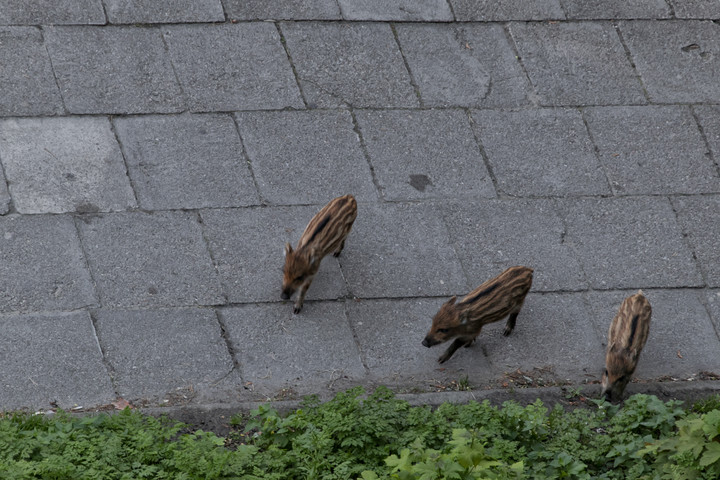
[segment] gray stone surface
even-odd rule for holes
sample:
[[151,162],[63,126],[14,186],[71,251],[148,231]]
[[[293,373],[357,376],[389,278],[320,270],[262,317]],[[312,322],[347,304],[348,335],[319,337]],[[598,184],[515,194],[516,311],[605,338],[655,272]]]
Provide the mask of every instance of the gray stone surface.
[[380,23],[300,23],[289,22],[280,24],[307,103],[311,108],[344,106],[363,107],[416,107],[418,102],[401,54],[389,25]]
[[527,104],[526,95],[528,83],[502,27],[496,24],[465,24],[452,26],[431,24],[402,24],[396,26],[397,35],[403,52],[418,87],[424,106],[459,106],[482,107],[499,106],[510,107]]
[[250,109],[278,109],[288,107],[300,108],[304,106],[291,68],[275,26],[270,23],[249,23],[210,25],[181,25],[162,28],[176,72],[186,97],[190,111],[226,111]]
[[336,0],[286,0],[280,1],[254,0],[223,0],[226,13],[230,19],[247,20],[265,20],[269,19],[282,20],[339,20],[341,16],[339,7]]
[[143,307],[213,305],[225,303],[221,291],[220,283],[203,239],[200,225],[196,214],[188,212],[158,212],[151,214],[136,212],[84,217],[77,222],[88,262],[103,307]]
[[644,18],[655,19],[661,19],[670,18],[671,11],[669,5],[663,0],[606,0],[602,1],[572,0],[562,0],[564,7],[568,19],[640,19]]
[[[0,66],[0,85],[2,85],[2,95],[0,95],[0,116],[21,115],[50,115],[64,112],[61,96],[54,78],[52,68],[48,54],[43,44],[42,32],[38,29],[29,27],[0,27]],[[0,6],[0,19],[4,11],[3,6]]]
[[483,348],[495,372],[507,372],[519,369],[523,372],[546,368],[550,370],[544,379],[569,380],[575,383],[579,383],[586,379],[599,380],[603,366],[603,347],[594,329],[581,293],[563,294],[537,294],[529,293],[518,317],[515,329],[509,337],[503,337],[504,320],[487,326],[477,338],[475,349]]
[[0,0],[0,25],[29,25],[52,24],[105,24],[105,16],[101,0],[65,0],[61,1],[51,0]]
[[683,194],[719,192],[720,184],[717,170],[710,157],[696,122],[689,108],[684,106],[631,106],[627,107],[602,107],[586,109],[585,115],[592,138],[608,176],[612,188],[619,194],[659,194],[678,193]]
[[[284,246],[287,241],[295,246],[309,221],[321,209],[319,205],[298,207],[274,207],[251,209],[206,210],[202,212],[203,226],[210,250],[229,302],[234,303],[266,301],[280,301],[284,259]],[[347,288],[337,260],[331,255],[323,260],[319,271],[307,293],[307,300],[324,299],[333,300],[347,295]],[[356,241],[355,232],[351,231],[346,242],[348,246]],[[306,304],[302,315],[314,308],[313,304]],[[292,312],[292,307],[288,301],[285,307]]]
[[[707,304],[711,319],[714,325],[716,332],[720,332],[720,290],[707,290],[705,293],[706,304]],[[714,365],[715,371],[717,371],[718,367]]]
[[466,290],[457,293],[467,293],[485,281],[498,275],[507,268],[516,265],[524,265],[534,269],[532,291],[582,290],[588,287],[581,266],[572,249],[565,241],[565,227],[549,200],[507,200],[481,200],[463,203],[447,202],[439,207],[453,243],[469,281]]
[[720,287],[720,252],[718,241],[720,237],[720,196],[707,196],[678,197],[672,200],[678,220],[681,225],[694,254],[708,286],[715,287]]
[[465,291],[467,282],[454,249],[451,245],[446,228],[436,210],[431,205],[391,204],[360,204],[358,208],[358,215],[340,259],[343,272],[353,296],[364,298],[433,296],[458,294]]
[[[702,302],[704,296],[701,291],[688,289],[676,290],[642,290],[652,306],[651,325],[646,345],[641,354],[635,374],[636,378],[647,379],[668,376],[685,379],[704,370],[716,371],[720,360],[720,342]],[[594,322],[605,348],[608,328],[624,298],[637,292],[636,291],[594,292],[587,294],[588,303],[593,313]]]
[[394,110],[387,111],[363,110],[355,113],[379,186],[385,199],[390,201],[466,196],[495,197],[495,190],[474,137],[466,112],[458,110],[424,110],[420,111]]
[[175,0],[171,2],[148,2],[144,0],[105,0],[105,6],[110,23],[120,24],[131,23],[169,23],[192,22],[221,22],[225,20],[222,4],[220,0]]
[[606,176],[596,157],[580,112],[574,109],[540,109],[514,112],[487,110],[477,111],[472,116],[478,136],[486,154],[500,191],[512,196],[535,196],[602,195],[610,192]]
[[456,380],[466,375],[473,381],[490,378],[489,365],[487,359],[480,348],[462,349],[456,353],[449,362],[441,365],[436,361],[450,344],[442,344],[429,349],[420,345],[429,330],[433,316],[446,299],[370,300],[351,301],[347,303],[348,316],[358,341],[364,362],[372,377],[382,380],[415,386],[432,384],[433,381]]
[[252,384],[260,391],[270,388],[290,388],[299,393],[308,393],[316,390],[319,385],[330,385],[345,377],[358,381],[366,375],[346,317],[344,302],[314,304],[314,314],[312,318],[293,315],[292,310],[285,305],[248,305],[222,309],[220,314],[226,326],[228,335],[235,349],[243,374],[243,380]]
[[623,198],[591,198],[557,201],[558,206],[567,227],[565,242],[573,247],[580,260],[591,287],[597,289],[604,289],[701,286],[703,283],[668,200],[662,197],[627,197]]
[[[554,0],[286,1],[0,0],[0,329],[0,408],[107,405],[119,394],[140,406],[155,404],[200,410],[220,401],[226,413],[241,400],[293,399],[310,392],[324,399],[354,385],[387,385],[416,402],[488,398],[493,402],[567,397],[558,389],[522,389],[523,375],[546,382],[570,380],[566,393],[600,376],[606,327],[623,297],[643,287],[650,297],[657,315],[638,371],[640,379],[695,378],[704,370],[720,373],[720,256],[720,107],[718,2],[703,0]],[[445,346],[428,349],[419,345],[439,305],[453,294],[462,295],[513,264],[534,267],[534,284],[512,336],[502,337],[503,321],[486,327],[472,348],[462,349],[445,365],[435,363]],[[311,217],[332,198],[350,192],[359,199],[359,214],[341,258],[325,258],[301,314],[280,298],[284,242],[296,243]],[[709,382],[636,382],[627,391],[689,398],[720,389]],[[474,391],[448,395],[467,379]],[[589,384],[582,394],[599,395],[600,385]]]
[[510,29],[523,63],[543,105],[597,105],[644,104],[645,100],[641,84],[626,55],[619,37],[612,25],[608,22],[544,23],[511,23]]
[[716,166],[720,167],[720,106],[705,105],[693,107],[693,109],[698,118],[701,127],[704,133],[706,139],[713,154]]
[[496,21],[519,20],[564,19],[565,15],[559,0],[448,0],[453,8],[455,16],[458,21]]
[[135,198],[126,173],[121,152],[107,119],[100,117],[59,117],[53,118],[0,119],[0,154],[16,209],[21,213],[90,212],[124,210],[135,206]]
[[96,301],[91,277],[87,269],[75,227],[71,218],[66,216],[16,215],[8,215],[0,219],[0,276],[3,280],[0,290],[0,312],[19,312],[65,310],[73,310],[94,305]]
[[402,0],[394,2],[387,2],[383,0],[338,0],[343,17],[347,20],[392,21],[453,21],[453,15],[446,0]]
[[6,180],[1,168],[0,170],[0,215],[4,215],[9,212],[11,202],[11,198],[8,190]]
[[177,112],[184,108],[180,89],[177,82],[159,30],[151,28],[127,27],[45,27],[43,31],[57,81],[67,109],[72,113],[160,113]]
[[115,118],[113,122],[124,151],[129,173],[141,208],[153,210],[243,206],[257,204],[259,200],[247,162],[242,153],[242,147],[233,118],[229,115],[182,115]]
[[663,103],[683,103],[720,102],[720,84],[717,80],[717,73],[720,68],[720,56],[716,54],[720,49],[720,25],[707,21],[670,21],[666,22],[638,21],[620,22],[620,29],[645,86],[651,101]]
[[49,409],[55,406],[66,409],[79,406],[86,407],[110,403],[116,399],[108,374],[105,368],[89,314],[84,312],[23,315],[0,316],[0,327],[3,333],[0,337],[0,356],[2,363],[0,374],[0,404],[3,410],[25,408],[34,409],[38,408]]
[[257,182],[261,198],[271,204],[325,204],[332,198],[350,193],[359,201],[375,200],[377,196],[369,166],[363,154],[358,136],[354,131],[351,115],[345,110],[333,111],[322,111],[242,112],[236,114],[239,130]]
[[697,19],[720,19],[720,3],[715,0],[669,0],[669,3],[673,6],[676,18]]
[[187,396],[218,381],[230,373],[233,368],[233,361],[221,334],[221,329],[213,309],[168,309],[164,310],[99,310],[94,313],[98,334],[106,360],[112,372],[115,387],[119,395],[130,402],[161,398],[170,392],[178,396]]

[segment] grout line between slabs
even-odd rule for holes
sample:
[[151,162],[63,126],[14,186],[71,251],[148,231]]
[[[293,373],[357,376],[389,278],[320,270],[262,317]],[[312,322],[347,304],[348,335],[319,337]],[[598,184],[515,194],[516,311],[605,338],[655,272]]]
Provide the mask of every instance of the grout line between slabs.
[[295,79],[298,90],[305,109],[309,109],[309,105],[298,74],[296,66],[291,54],[288,46],[287,41],[283,32],[279,21],[275,21],[277,22],[273,22],[275,26],[280,39],[281,44],[285,52],[294,77]]

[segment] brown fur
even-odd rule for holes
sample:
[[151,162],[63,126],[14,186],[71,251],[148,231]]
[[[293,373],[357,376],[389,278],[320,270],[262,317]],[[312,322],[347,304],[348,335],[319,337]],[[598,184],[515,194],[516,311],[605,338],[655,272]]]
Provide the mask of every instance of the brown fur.
[[344,247],[345,240],[350,231],[357,214],[357,203],[352,195],[346,195],[332,200],[312,218],[302,235],[295,250],[288,242],[285,247],[285,262],[281,297],[288,300],[295,291],[299,290],[293,311],[297,314],[301,311],[306,293],[319,268],[321,260],[332,251],[335,257],[339,256]]
[[606,355],[606,366],[602,376],[602,394],[608,401],[616,401],[621,399],[624,391],[636,368],[639,357],[648,337],[652,310],[649,302],[640,290],[638,293],[625,299],[621,305],[609,328]]
[[507,269],[498,276],[485,282],[467,295],[457,305],[455,295],[443,305],[433,319],[431,328],[422,343],[427,348],[457,337],[438,360],[440,364],[446,361],[462,346],[469,347],[480,333],[482,326],[502,319],[509,315],[503,335],[508,336],[514,328],[518,314],[532,283],[533,269],[521,266],[516,266]]

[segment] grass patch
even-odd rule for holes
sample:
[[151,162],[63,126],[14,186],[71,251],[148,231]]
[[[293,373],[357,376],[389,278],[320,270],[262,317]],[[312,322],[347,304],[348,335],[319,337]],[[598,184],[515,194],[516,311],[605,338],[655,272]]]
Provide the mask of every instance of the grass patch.
[[25,479],[326,479],[512,479],[651,479],[720,479],[720,396],[711,397],[684,410],[679,402],[663,402],[651,395],[631,396],[621,408],[599,400],[590,408],[566,411],[559,405],[549,409],[539,401],[525,407],[509,401],[498,407],[476,401],[465,405],[444,404],[434,410],[427,407],[412,407],[382,387],[366,397],[359,387],[339,394],[332,400],[323,404],[310,396],[297,410],[283,416],[266,404],[246,416],[234,416],[235,431],[225,438],[203,431],[188,432],[183,424],[147,416],[128,409],[117,414],[78,418],[63,413],[50,417],[20,414],[0,418],[0,478]]

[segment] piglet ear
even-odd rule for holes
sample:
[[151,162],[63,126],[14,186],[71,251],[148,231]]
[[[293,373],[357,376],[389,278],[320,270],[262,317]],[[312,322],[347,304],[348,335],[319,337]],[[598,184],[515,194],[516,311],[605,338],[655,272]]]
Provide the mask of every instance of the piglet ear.
[[293,250],[291,245],[289,244],[291,243],[287,243],[285,244],[285,248],[284,250],[285,256],[292,254]]
[[454,296],[453,295],[446,303],[447,305],[451,305],[455,304],[456,298],[458,297]]

